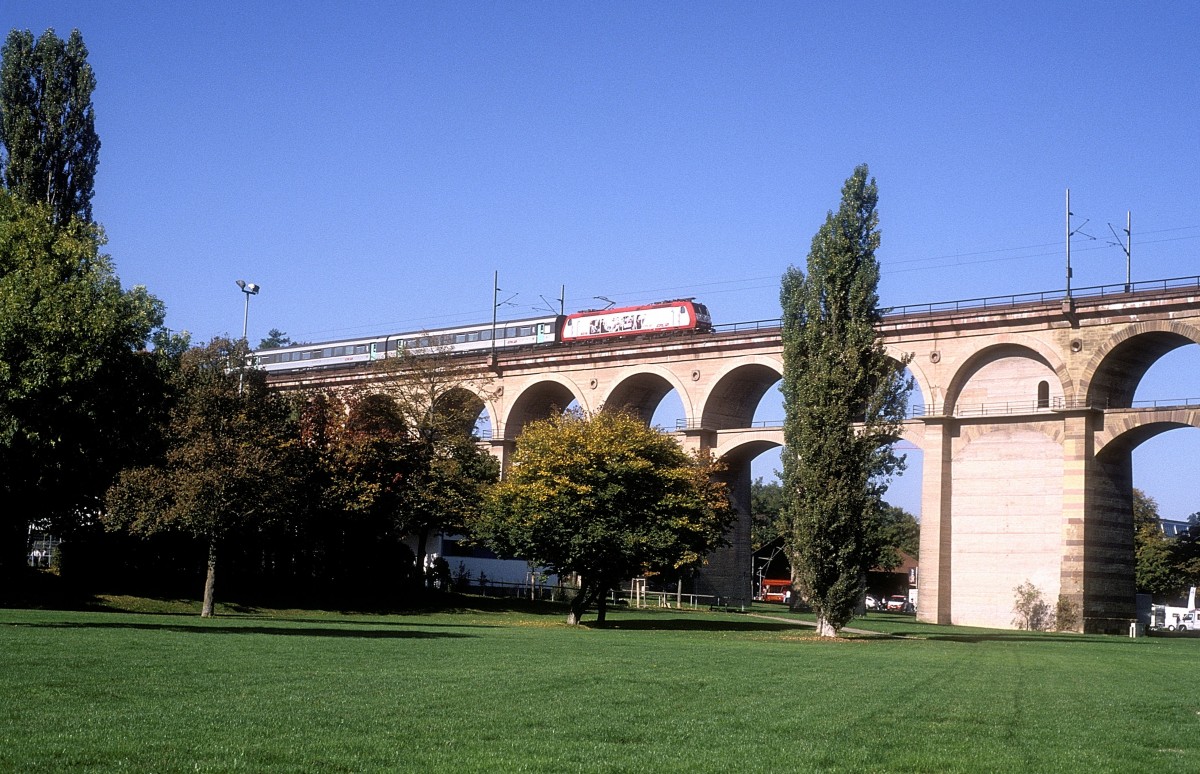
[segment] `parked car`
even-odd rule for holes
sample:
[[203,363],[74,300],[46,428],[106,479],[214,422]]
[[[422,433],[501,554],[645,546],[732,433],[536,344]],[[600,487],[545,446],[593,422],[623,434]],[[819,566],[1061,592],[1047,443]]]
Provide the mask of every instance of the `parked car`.
[[866,611],[867,610],[878,610],[883,609],[883,604],[881,600],[872,595],[867,594],[864,601]]
[[887,610],[893,612],[903,612],[907,613],[916,612],[908,598],[902,595],[892,595],[887,599],[886,606]]

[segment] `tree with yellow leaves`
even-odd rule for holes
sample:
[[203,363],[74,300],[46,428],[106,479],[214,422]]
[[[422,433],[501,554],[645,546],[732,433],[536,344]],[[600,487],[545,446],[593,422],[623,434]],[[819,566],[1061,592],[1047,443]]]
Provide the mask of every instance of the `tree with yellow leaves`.
[[499,553],[518,557],[563,576],[579,575],[581,585],[571,604],[567,622],[577,625],[586,610],[596,604],[599,622],[604,622],[606,594],[625,580],[642,574],[699,565],[720,544],[735,515],[722,484],[712,480],[716,467],[709,457],[687,454],[674,437],[649,427],[632,414],[621,412],[569,412],[527,425],[518,439],[510,471],[493,489],[484,512],[468,524],[474,533]]

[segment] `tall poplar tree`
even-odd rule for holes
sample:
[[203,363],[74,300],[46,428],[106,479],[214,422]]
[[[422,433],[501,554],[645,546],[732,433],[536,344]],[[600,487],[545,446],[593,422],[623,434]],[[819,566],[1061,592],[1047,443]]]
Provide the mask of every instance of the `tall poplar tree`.
[[879,267],[874,254],[879,244],[876,186],[865,165],[859,165],[843,187],[841,204],[814,236],[807,262],[807,273],[790,266],[782,279],[785,445],[782,461],[785,496],[785,543],[792,563],[795,585],[817,613],[819,634],[834,637],[853,615],[864,589],[866,572],[877,551],[881,497],[887,477],[901,468],[903,460],[894,454],[892,443],[899,433],[910,385],[902,373],[906,363],[889,358],[873,326],[882,318],[877,292]]
[[94,179],[101,142],[95,130],[92,97],[96,81],[80,31],[74,29],[65,42],[49,28],[37,40],[29,30],[11,30],[3,46],[0,70],[0,183],[16,197],[29,202],[42,202],[50,206],[56,223],[64,224],[73,216],[91,222]]

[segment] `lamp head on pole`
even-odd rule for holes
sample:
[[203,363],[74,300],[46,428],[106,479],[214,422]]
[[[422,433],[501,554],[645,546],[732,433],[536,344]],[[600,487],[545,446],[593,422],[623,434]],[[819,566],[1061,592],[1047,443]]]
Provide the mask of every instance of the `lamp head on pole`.
[[248,283],[243,280],[239,279],[235,282],[243,292],[249,295],[257,294],[260,290],[260,285],[253,283]]

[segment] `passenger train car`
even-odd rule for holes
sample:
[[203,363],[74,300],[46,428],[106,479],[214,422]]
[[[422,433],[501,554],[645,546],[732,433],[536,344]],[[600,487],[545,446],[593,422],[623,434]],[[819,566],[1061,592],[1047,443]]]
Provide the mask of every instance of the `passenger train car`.
[[451,353],[466,353],[493,350],[493,329],[495,334],[494,349],[501,349],[674,331],[710,331],[712,327],[708,310],[703,304],[685,299],[617,309],[586,311],[566,316],[554,315],[499,322],[494,326],[490,323],[352,339],[258,350],[252,354],[254,366],[269,372],[279,372],[338,367],[375,361],[394,356],[399,351],[417,352],[435,349]]
[[[313,344],[292,345],[287,347],[259,350],[253,353],[254,365],[269,372],[335,367],[378,360],[396,355],[397,351],[419,351],[433,348],[454,353],[491,350],[492,346],[493,326],[489,323],[450,328]],[[508,348],[556,342],[562,316],[546,316],[497,323],[495,329],[495,348]]]

